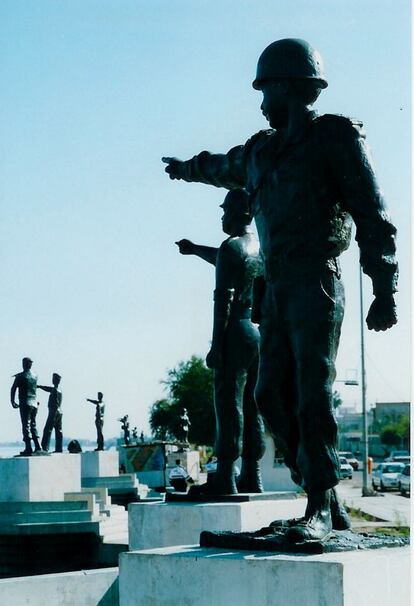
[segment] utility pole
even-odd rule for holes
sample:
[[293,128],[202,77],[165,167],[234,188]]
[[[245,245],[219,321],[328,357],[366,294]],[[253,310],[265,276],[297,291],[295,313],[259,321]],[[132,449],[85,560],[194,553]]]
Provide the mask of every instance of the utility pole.
[[368,422],[366,406],[366,383],[365,360],[364,323],[363,293],[362,272],[361,265],[359,265],[359,276],[360,298],[360,331],[361,353],[361,386],[362,408],[362,418],[363,422],[362,426],[363,442],[363,475],[362,496],[372,496],[373,491],[368,484],[368,458],[369,452],[368,447],[369,443],[368,438]]

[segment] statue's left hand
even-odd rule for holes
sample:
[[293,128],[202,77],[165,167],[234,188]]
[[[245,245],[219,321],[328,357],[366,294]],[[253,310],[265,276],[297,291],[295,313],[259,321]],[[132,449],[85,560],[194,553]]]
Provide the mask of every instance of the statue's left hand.
[[19,404],[15,402],[12,402],[12,407],[15,409],[19,408]]
[[366,320],[368,329],[378,331],[384,331],[390,328],[397,323],[397,317],[395,301],[393,295],[377,295],[375,298],[370,307]]
[[222,357],[221,353],[218,348],[212,347],[211,348],[206,357],[206,364],[208,368],[213,369],[218,368],[221,364]]

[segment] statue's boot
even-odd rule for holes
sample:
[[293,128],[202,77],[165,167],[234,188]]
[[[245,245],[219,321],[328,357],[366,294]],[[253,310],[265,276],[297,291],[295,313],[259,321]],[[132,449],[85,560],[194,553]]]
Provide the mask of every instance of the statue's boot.
[[288,528],[285,535],[287,540],[293,543],[299,543],[311,541],[324,541],[329,537],[332,530],[332,522],[330,506],[331,496],[331,490],[326,490],[322,491],[318,490],[308,492],[308,505],[307,510],[308,518],[300,521]]
[[228,459],[218,459],[216,472],[212,475],[211,484],[215,494],[237,494],[238,491],[235,479],[234,466],[233,461]]
[[[334,487],[330,491],[330,505],[332,524],[332,530],[347,530],[351,528],[351,520],[344,506],[340,500]],[[276,520],[271,522],[269,526],[277,530],[286,529],[297,524],[305,522],[311,516],[309,502],[308,503],[304,517],[300,518],[295,518],[284,520]]]
[[18,456],[31,456],[33,452],[32,450],[31,443],[30,439],[25,439],[24,442],[25,446],[24,450],[20,452]]
[[331,496],[330,505],[332,522],[332,526],[334,530],[346,530],[351,528],[351,521],[347,512],[344,506],[339,499],[335,488],[330,489]]
[[264,492],[259,461],[247,459],[243,458],[240,476],[237,480],[237,489],[239,493],[262,493]]

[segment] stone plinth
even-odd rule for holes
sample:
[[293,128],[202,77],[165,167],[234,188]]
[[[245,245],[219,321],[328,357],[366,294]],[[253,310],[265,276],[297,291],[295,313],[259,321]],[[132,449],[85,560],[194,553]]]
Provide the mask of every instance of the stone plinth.
[[129,516],[129,531],[130,549],[145,549],[186,544],[198,544],[201,530],[226,530],[238,532],[256,530],[267,525],[275,519],[284,519],[303,516],[306,505],[306,499],[299,498],[286,500],[269,500],[233,503],[131,503],[128,508]]
[[86,478],[108,476],[117,476],[119,473],[119,455],[117,450],[110,450],[108,451],[87,451],[81,453],[81,474],[82,478]]
[[55,606],[90,606],[99,604],[101,606],[115,606],[119,605],[118,596],[118,569],[114,567],[97,570],[84,570],[76,572],[53,574],[45,574],[34,576],[0,579],[0,593],[3,604],[33,606],[57,605]]
[[292,481],[289,469],[281,462],[275,462],[275,447],[273,439],[269,434],[265,435],[266,448],[265,453],[260,462],[261,471],[263,486],[266,491],[298,491],[301,489]]
[[63,501],[65,492],[81,491],[81,479],[80,475],[81,467],[79,454],[60,454],[51,456],[37,456],[0,459],[0,502],[55,501]]
[[180,603],[189,606],[249,606],[256,604],[263,606],[357,606],[376,604],[383,606],[408,605],[410,591],[409,568],[410,552],[409,548],[386,549],[307,556],[241,552],[226,550],[182,546],[180,547],[128,552],[120,554],[120,606],[136,606],[138,599],[140,606],[175,606]]

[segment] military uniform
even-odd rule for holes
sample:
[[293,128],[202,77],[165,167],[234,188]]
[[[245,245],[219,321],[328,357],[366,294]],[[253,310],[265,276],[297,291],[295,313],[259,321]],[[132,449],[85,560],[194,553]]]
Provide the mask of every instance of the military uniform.
[[63,448],[62,419],[62,413],[61,409],[62,401],[62,392],[55,387],[42,386],[41,388],[49,393],[48,406],[48,415],[44,429],[41,444],[43,450],[48,451],[52,431],[54,428],[55,434],[55,451],[61,453]]
[[33,374],[30,370],[25,370],[15,375],[14,382],[12,388],[12,393],[16,388],[18,391],[19,409],[22,427],[22,433],[25,446],[25,453],[32,454],[31,438],[34,441],[35,451],[41,450],[36,424],[36,417],[38,409],[36,396],[37,384],[37,376]]
[[203,152],[180,166],[180,178],[231,189],[245,186],[251,195],[251,207],[257,226],[264,263],[266,291],[262,309],[260,363],[256,397],[259,408],[283,452],[294,479],[306,489],[327,490],[339,482],[339,465],[335,447],[337,428],[332,412],[332,384],[335,378],[335,361],[344,309],[344,296],[337,257],[350,245],[351,217],[356,225],[356,237],[360,250],[362,270],[372,278],[374,295],[391,295],[396,291],[397,269],[395,258],[395,229],[386,212],[383,199],[375,178],[361,123],[341,116],[321,115],[308,110],[304,127],[288,140],[281,131],[270,130],[258,132],[246,144],[235,147],[226,154]]
[[101,402],[96,402],[95,424],[97,431],[97,450],[104,450],[104,440],[103,431],[104,419],[105,405],[103,401],[99,401]]
[[[228,318],[224,335],[221,364],[215,368],[215,390],[216,430],[215,453],[218,460],[225,459],[234,461],[241,455],[245,461],[259,461],[264,453],[264,428],[254,397],[254,389],[256,384],[259,355],[259,333],[257,327],[251,322],[252,288],[254,279],[263,272],[257,239],[249,229],[244,235],[226,239],[218,249],[216,267],[215,315]],[[223,277],[223,264],[227,266]]]

